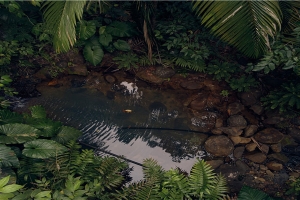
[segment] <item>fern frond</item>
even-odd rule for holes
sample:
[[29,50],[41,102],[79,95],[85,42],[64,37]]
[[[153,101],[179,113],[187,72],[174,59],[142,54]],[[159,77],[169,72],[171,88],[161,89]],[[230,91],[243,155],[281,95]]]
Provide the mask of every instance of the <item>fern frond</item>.
[[203,160],[198,160],[193,166],[191,170],[189,181],[191,192],[191,194],[195,195],[197,197],[203,198],[204,194],[206,194],[209,189],[213,187],[211,186],[215,183],[214,176],[215,178],[215,174],[213,171],[212,167]]
[[210,189],[210,193],[205,197],[208,199],[214,200],[218,200],[223,199],[226,195],[224,194],[228,192],[228,189],[226,185],[227,185],[225,177],[224,177],[220,174],[218,174],[215,178],[215,185],[214,183]]
[[145,159],[143,163],[143,168],[144,178],[147,179],[152,179],[154,178],[159,179],[164,176],[163,175],[164,171],[160,165],[157,164],[159,163],[155,160],[151,158],[147,158],[149,159]]
[[53,40],[54,46],[57,52],[65,52],[69,50],[73,46],[76,41],[76,29],[75,31],[76,20],[80,20],[82,18],[84,6],[85,6],[86,2],[85,0],[81,1],[72,1],[66,0],[68,1],[47,1],[43,2],[42,7],[46,24],[49,30],[53,30],[52,31],[54,38]]

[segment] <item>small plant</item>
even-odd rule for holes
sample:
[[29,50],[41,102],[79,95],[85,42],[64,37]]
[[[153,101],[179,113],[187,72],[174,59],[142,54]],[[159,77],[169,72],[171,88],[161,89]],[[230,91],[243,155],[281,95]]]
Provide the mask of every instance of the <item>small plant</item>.
[[7,185],[9,181],[10,177],[11,176],[6,176],[8,177],[5,177],[1,179],[0,180],[0,199],[3,200],[8,200],[14,197],[15,196],[14,192],[18,190],[19,190],[24,187],[24,186],[16,184],[11,184]]
[[258,82],[250,75],[247,76],[243,75],[241,77],[236,79],[236,78],[231,79],[228,81],[230,86],[233,90],[237,90],[238,92],[249,91],[251,87],[254,87],[258,85]]
[[120,69],[124,69],[129,70],[133,68],[138,68],[138,65],[137,64],[139,60],[136,54],[130,53],[126,53],[128,54],[123,54],[112,59],[118,64]]
[[266,96],[261,98],[262,102],[263,100],[263,105],[268,109],[274,109],[278,108],[280,113],[281,113],[289,109],[300,109],[300,84],[289,83],[284,83],[281,87],[280,89],[272,91]]
[[269,200],[274,200],[269,195],[261,191],[254,188],[252,188],[248,186],[243,186],[238,195],[238,200]]
[[300,194],[300,178],[295,178],[294,176],[290,176],[289,180],[289,184],[290,188],[286,193],[288,195],[294,194],[295,195],[299,196]]
[[226,62],[221,63],[217,62],[214,63],[216,64],[209,64],[207,68],[207,72],[208,74],[212,74],[216,80],[221,81],[223,79],[227,81],[229,80],[232,74],[238,71],[238,69],[236,65]]
[[222,90],[220,94],[222,96],[225,98],[228,98],[229,92],[228,90]]

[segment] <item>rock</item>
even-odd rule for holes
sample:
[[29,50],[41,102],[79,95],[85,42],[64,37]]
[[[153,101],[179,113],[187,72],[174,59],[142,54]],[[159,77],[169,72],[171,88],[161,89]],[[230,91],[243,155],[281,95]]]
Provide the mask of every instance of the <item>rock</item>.
[[235,145],[239,144],[241,141],[241,137],[237,136],[233,136],[229,137],[233,143]]
[[232,142],[228,137],[224,136],[220,135],[222,136],[212,136],[207,139],[205,143],[205,148],[207,152],[215,156],[226,156],[230,155],[233,151],[234,147]]
[[207,103],[208,94],[201,94],[203,95],[198,95],[198,97],[190,102],[189,107],[194,110],[200,111],[204,111],[205,107],[206,109]]
[[286,163],[289,161],[289,158],[283,154],[281,153],[272,153],[274,154],[270,154],[269,153],[268,158],[273,159],[275,159],[281,162]]
[[12,81],[12,85],[16,90],[17,93],[18,91],[18,96],[21,97],[28,98],[41,96],[41,94],[36,88],[37,83],[41,82],[40,81],[39,79],[23,78],[25,79],[20,79],[13,82]]
[[288,130],[288,134],[294,139],[298,142],[300,142],[300,129],[296,128],[289,128]]
[[268,118],[263,121],[263,124],[270,125],[281,123],[280,122],[284,119],[280,117],[275,116],[277,117],[272,117]]
[[271,178],[273,179],[274,177],[274,172],[273,174],[270,170],[266,170],[266,174]]
[[163,79],[171,78],[171,77],[175,75],[175,73],[174,69],[163,67],[157,67],[155,70],[154,74],[155,74],[159,77]]
[[215,108],[216,107],[221,106],[221,101],[222,97],[218,94],[212,93],[210,93],[207,99],[207,107],[211,108]]
[[276,143],[278,144],[273,144],[270,146],[272,150],[273,151],[277,153],[281,152],[282,149],[281,144],[282,143]]
[[162,103],[157,101],[152,102],[149,106],[149,109],[150,111],[157,110],[161,112],[165,112],[167,111],[167,107]]
[[251,111],[252,109],[254,113],[258,115],[261,115],[262,114],[264,110],[262,106],[260,104],[257,104],[253,105],[250,107]]
[[204,84],[211,92],[219,94],[222,90],[222,86],[221,88],[219,81],[217,81],[209,79],[205,79],[203,83],[204,83]]
[[71,86],[74,88],[76,88],[84,86],[86,82],[87,81],[83,80],[72,79],[71,82]]
[[259,168],[260,170],[265,171],[268,169],[265,165],[260,165]]
[[251,138],[240,137],[241,139],[240,144],[247,144],[251,142]]
[[258,100],[260,96],[260,91],[251,91],[247,92],[242,92],[240,95],[241,100],[242,102],[245,106],[249,106],[253,105],[258,102]]
[[260,149],[263,153],[268,154],[269,150],[269,146],[265,144],[262,144],[260,147]]
[[157,69],[148,68],[143,70],[142,70],[136,73],[136,77],[137,77],[144,81],[154,84],[160,84],[164,82],[165,80],[166,79],[162,78],[155,74],[155,70]]
[[265,161],[267,157],[265,154],[258,152],[260,153],[256,153],[250,154],[245,155],[245,158],[252,161],[253,162],[257,163],[261,163]]
[[240,159],[242,156],[244,152],[245,148],[244,146],[238,146],[240,147],[236,147],[233,152],[233,154],[236,159]]
[[215,128],[211,130],[212,133],[216,135],[220,135],[224,132],[219,128]]
[[209,160],[205,162],[210,165],[212,165],[210,166],[214,169],[217,169],[220,165],[224,163],[223,160],[219,159],[217,160]]
[[204,111],[204,112],[197,113],[199,112],[194,112],[194,116],[192,118],[191,116],[191,121],[190,128],[193,130],[195,130],[203,132],[208,132],[212,130],[215,126],[215,122],[217,117],[217,114],[216,113]]
[[241,111],[242,116],[244,117],[249,124],[258,125],[259,123],[258,119],[257,118],[254,114],[251,114],[253,113],[247,110],[249,109],[243,109],[245,110]]
[[109,74],[105,74],[104,76],[104,80],[108,83],[112,84],[117,82],[117,78],[113,75]]
[[287,173],[283,172],[282,173],[276,174],[275,175],[273,180],[274,184],[282,185],[287,183],[286,182],[289,180],[289,175]]
[[269,169],[275,171],[279,171],[283,169],[283,165],[274,161],[272,161],[266,164]]
[[68,74],[78,75],[82,76],[86,76],[88,75],[88,71],[86,66],[83,64],[73,64],[73,65],[68,67]]
[[241,174],[245,174],[246,172],[250,171],[250,169],[248,165],[242,161],[241,160],[237,160],[239,161],[236,161],[236,166],[238,167],[239,171]]
[[248,125],[245,129],[244,131],[244,135],[245,137],[249,137],[253,135],[254,135],[254,132],[255,134],[258,128],[258,126],[256,125]]
[[298,146],[298,143],[295,141],[296,140],[289,135],[284,135],[284,137],[281,141],[280,143],[282,147],[289,146]]
[[276,129],[272,128],[267,128],[255,134],[254,138],[259,142],[267,144],[271,144],[278,143],[282,140],[284,136],[281,132]]
[[223,119],[219,118],[216,119],[215,127],[218,128],[222,127],[223,125]]
[[53,79],[52,81],[48,82],[48,84],[46,85],[50,86],[54,86],[54,87],[58,85],[59,85],[59,83],[57,79]]
[[246,145],[246,149],[248,152],[252,152],[256,149],[257,145],[255,143],[251,143]]
[[203,81],[197,80],[186,80],[182,82],[181,81],[180,86],[183,88],[189,90],[198,90],[203,88],[204,86],[204,85]]
[[234,102],[236,103],[232,103],[228,105],[227,111],[229,115],[233,115],[237,114],[243,110],[244,110],[244,105],[240,104],[242,103]]
[[227,120],[228,126],[233,127],[245,127],[247,126],[247,122],[243,116],[239,115],[234,115],[230,116]]
[[230,136],[240,136],[243,132],[243,130],[241,130],[245,127],[221,127],[218,129],[222,130],[222,131]]

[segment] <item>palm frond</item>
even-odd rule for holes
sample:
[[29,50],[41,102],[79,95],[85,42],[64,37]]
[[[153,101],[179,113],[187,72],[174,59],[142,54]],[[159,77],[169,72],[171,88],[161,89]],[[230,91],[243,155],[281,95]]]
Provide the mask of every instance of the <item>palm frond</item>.
[[229,44],[234,46],[246,55],[252,57],[258,57],[265,53],[270,47],[269,37],[274,37],[281,27],[282,17],[281,9],[280,9],[278,1],[196,1],[194,4],[193,9],[200,18],[204,26],[211,29],[211,32]]
[[42,9],[44,14],[44,18],[47,26],[49,30],[52,30],[53,36],[53,43],[55,48],[57,52],[62,52],[67,51],[73,46],[76,41],[76,31],[75,29],[76,21],[81,19],[83,14],[84,7],[87,1],[72,1],[66,0],[68,1],[47,1],[43,2]]

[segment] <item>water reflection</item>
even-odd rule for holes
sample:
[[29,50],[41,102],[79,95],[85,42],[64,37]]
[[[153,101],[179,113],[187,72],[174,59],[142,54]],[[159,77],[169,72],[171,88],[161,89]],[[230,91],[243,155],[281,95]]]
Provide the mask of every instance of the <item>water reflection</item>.
[[[27,106],[39,104],[44,106],[48,112],[50,118],[64,122],[67,125],[73,126],[81,130],[83,134],[80,141],[113,153],[119,155],[123,155],[127,158],[141,163],[143,159],[151,157],[157,160],[164,168],[179,167],[185,170],[189,171],[194,162],[196,157],[201,157],[206,155],[202,150],[202,145],[208,135],[203,134],[171,130],[168,129],[188,129],[188,120],[181,107],[175,104],[164,103],[164,109],[161,109],[158,102],[168,102],[163,95],[168,95],[168,99],[177,98],[168,94],[164,94],[154,91],[143,90],[143,100],[139,97],[139,101],[135,101],[134,96],[122,96],[122,94],[118,97],[120,101],[108,99],[103,93],[82,88],[54,88],[46,87],[40,89],[42,96],[29,101]],[[123,109],[131,109],[133,113],[124,113]],[[155,106],[152,102],[156,102]],[[133,129],[130,127],[138,127]]]

